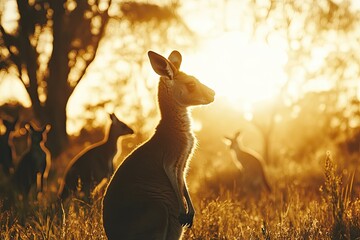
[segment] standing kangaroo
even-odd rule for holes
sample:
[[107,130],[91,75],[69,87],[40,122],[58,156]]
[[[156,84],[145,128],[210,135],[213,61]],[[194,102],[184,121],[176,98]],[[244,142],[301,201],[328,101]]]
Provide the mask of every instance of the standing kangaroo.
[[27,124],[26,127],[29,132],[31,144],[28,150],[22,157],[17,168],[16,168],[14,176],[14,181],[17,188],[20,194],[21,194],[26,198],[32,186],[36,183],[36,189],[37,193],[42,192],[43,190],[44,184],[47,180],[51,165],[50,154],[48,150],[45,146],[46,134],[50,127],[46,126],[40,129],[35,129],[31,124]]
[[134,133],[132,129],[118,119],[114,114],[110,114],[111,124],[105,137],[102,141],[95,144],[86,149],[75,157],[68,165],[63,179],[59,189],[58,196],[64,201],[72,192],[76,192],[80,181],[81,185],[81,191],[89,198],[92,189],[105,178],[110,178],[114,171],[113,164],[113,159],[117,151],[117,141],[120,136],[126,135]]
[[16,123],[17,119],[12,122],[3,119],[3,124],[6,128],[6,130],[4,134],[0,136],[0,164],[2,167],[3,173],[7,175],[11,175],[10,174],[13,170],[13,158],[12,149],[10,143],[10,133],[15,130]]
[[189,195],[185,180],[186,169],[188,162],[191,157],[196,140],[191,129],[191,118],[187,108],[192,106],[209,104],[214,101],[214,91],[201,83],[194,77],[186,74],[179,70],[182,59],[181,54],[177,51],[173,51],[167,59],[156,53],[149,50],[148,55],[153,69],[160,77],[158,88],[158,102],[161,115],[161,119],[153,136],[146,142],[131,153],[118,168],[114,174],[107,188],[103,202],[103,222],[106,235],[110,240],[115,239],[180,239],[182,234],[182,226],[192,226],[195,211]]
[[[237,161],[239,161],[242,166],[243,174],[243,182],[247,184],[253,190],[257,190],[263,186],[268,192],[272,192],[270,186],[266,178],[262,163],[262,159],[260,155],[250,149],[243,147],[241,140],[239,145],[238,140],[239,136],[241,136],[241,132],[236,132],[233,138],[225,137],[229,142],[229,148],[235,152]],[[234,163],[238,168],[239,166],[238,162]]]

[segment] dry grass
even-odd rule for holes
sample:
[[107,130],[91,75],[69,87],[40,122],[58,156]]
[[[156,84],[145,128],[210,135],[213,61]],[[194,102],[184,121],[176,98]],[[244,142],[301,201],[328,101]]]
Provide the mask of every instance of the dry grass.
[[[219,176],[212,176],[215,180],[204,181],[202,189],[193,195],[197,211],[193,228],[185,230],[184,239],[262,239],[266,240],[275,239],[360,239],[360,210],[359,187],[354,174],[348,174],[348,180],[343,182],[342,175],[331,156],[328,154],[323,164],[322,176],[318,179],[312,175],[295,177],[280,175],[276,172],[269,171],[274,188],[271,194],[260,192],[253,194],[241,192],[240,182],[233,181],[231,186],[231,175],[224,176],[222,184]],[[60,204],[50,196],[42,196],[39,200],[25,207],[17,199],[11,210],[5,210],[3,206],[0,215],[0,239],[106,239],[101,222],[100,200],[96,201],[91,205],[77,199],[73,199],[64,205]],[[301,184],[298,183],[301,178]]]
[[1,231],[0,232],[0,239],[70,239],[93,239],[95,240],[106,239],[102,226],[100,206],[100,201],[97,201],[93,204],[88,204],[77,199],[73,199],[65,206],[59,203],[54,203],[47,205],[43,205],[44,203],[39,201],[28,206],[25,212],[17,212],[15,209],[4,211],[0,214]]

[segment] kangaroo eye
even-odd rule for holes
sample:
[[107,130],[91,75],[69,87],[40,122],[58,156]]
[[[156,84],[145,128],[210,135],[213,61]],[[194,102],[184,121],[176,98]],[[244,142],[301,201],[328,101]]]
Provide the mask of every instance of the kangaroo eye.
[[188,82],[190,83],[186,83],[186,85],[187,89],[191,92],[195,90],[196,86],[196,83],[194,82]]

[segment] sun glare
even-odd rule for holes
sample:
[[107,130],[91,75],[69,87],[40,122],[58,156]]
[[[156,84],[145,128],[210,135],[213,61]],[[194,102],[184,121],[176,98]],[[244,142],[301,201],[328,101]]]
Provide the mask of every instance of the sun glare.
[[208,40],[192,55],[187,56],[187,61],[184,61],[184,69],[195,74],[201,81],[205,82],[214,88],[218,96],[224,97],[232,104],[237,105],[241,102],[246,105],[270,99],[278,93],[280,87],[286,80],[286,76],[283,70],[283,66],[286,61],[286,55],[285,50],[270,47],[264,43],[254,42],[248,41],[247,37],[239,32],[226,33],[216,38]]
[[14,101],[14,102],[18,101],[26,107],[30,107],[31,103],[25,89],[20,81],[15,81],[16,77],[10,74],[3,75],[3,73],[0,73],[0,105],[4,104],[10,101]]

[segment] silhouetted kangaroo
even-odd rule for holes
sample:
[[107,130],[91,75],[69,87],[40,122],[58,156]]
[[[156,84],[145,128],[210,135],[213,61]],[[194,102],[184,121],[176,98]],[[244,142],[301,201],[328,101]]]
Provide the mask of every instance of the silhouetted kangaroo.
[[196,140],[191,129],[191,118],[188,110],[188,106],[203,105],[208,104],[214,101],[214,91],[201,83],[194,77],[186,74],[179,70],[182,59],[181,54],[177,51],[173,51],[167,59],[156,53],[149,50],[148,54],[153,70],[161,76],[158,89],[158,102],[161,114],[161,119],[153,136],[146,142],[130,154],[118,168],[114,174],[107,188],[103,202],[103,221],[106,234],[109,239],[180,239],[182,234],[182,226],[191,227],[195,212],[188,191],[185,180],[185,175],[188,162],[191,157]]
[[6,127],[6,130],[4,134],[0,136],[0,164],[2,167],[3,173],[7,175],[11,175],[10,174],[13,170],[13,162],[12,149],[9,141],[10,139],[10,133],[15,130],[15,128],[17,120],[11,121],[13,122],[3,119],[2,121],[4,126]]
[[105,137],[102,141],[87,148],[79,154],[70,162],[65,171],[64,177],[60,186],[58,194],[61,199],[66,199],[71,193],[76,192],[80,181],[81,187],[81,191],[88,197],[95,186],[105,178],[110,178],[114,171],[113,164],[113,159],[117,151],[117,141],[120,136],[126,135],[134,133],[132,129],[118,119],[114,114],[110,114],[111,124]]
[[[239,161],[242,165],[243,179],[243,183],[247,183],[247,187],[251,187],[250,191],[251,190],[259,190],[259,188],[264,187],[269,192],[271,192],[271,188],[265,176],[265,172],[264,172],[262,160],[261,156],[257,153],[243,146],[241,140],[239,145],[238,140],[239,136],[241,136],[241,132],[234,133],[234,137],[224,137],[229,141],[229,145],[230,149],[234,151],[236,157],[235,161]],[[235,162],[235,165],[238,166],[238,163]]]
[[50,126],[46,126],[40,129],[35,129],[31,124],[27,124],[26,127],[29,132],[31,144],[28,150],[22,157],[17,168],[16,168],[14,176],[14,182],[17,189],[22,196],[26,198],[32,186],[36,183],[36,189],[37,193],[42,192],[44,184],[47,180],[51,165],[51,159],[50,154],[48,150],[45,146],[46,138],[46,134]]

